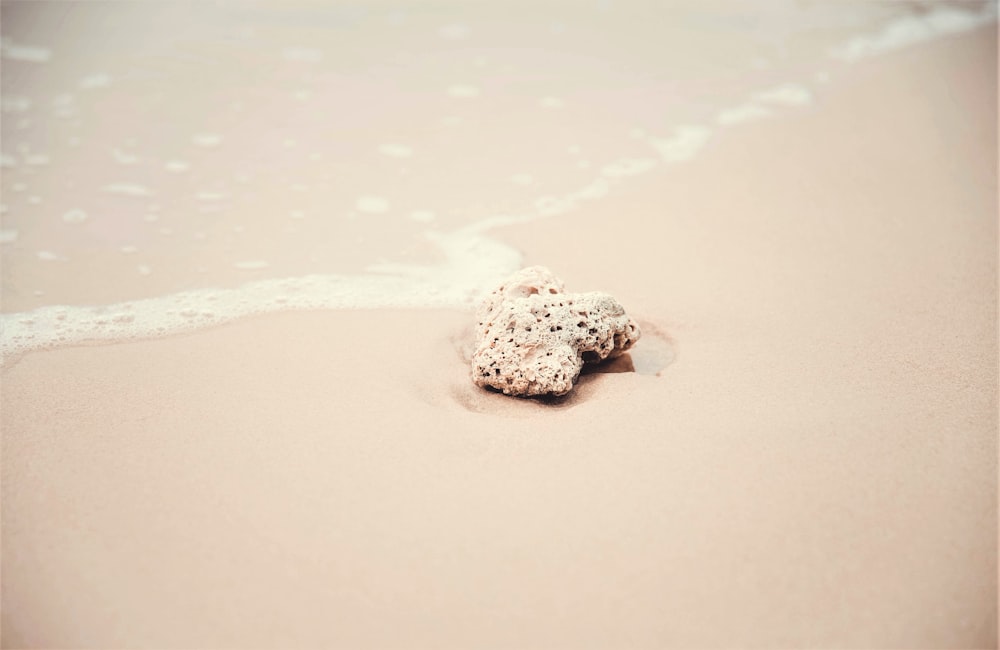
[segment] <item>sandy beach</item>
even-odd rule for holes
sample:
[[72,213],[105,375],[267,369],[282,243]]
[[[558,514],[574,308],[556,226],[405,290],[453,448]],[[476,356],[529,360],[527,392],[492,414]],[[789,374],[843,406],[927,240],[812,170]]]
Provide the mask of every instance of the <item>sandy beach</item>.
[[988,648],[997,645],[997,39],[995,25],[860,62],[822,86],[814,105],[778,121],[751,122],[714,137],[695,160],[637,178],[569,214],[499,228],[492,234],[563,277],[569,289],[612,293],[643,326],[644,336],[629,358],[588,373],[568,398],[546,401],[513,399],[472,386],[465,357],[473,314],[458,309],[326,311],[270,314],[158,340],[31,352],[2,370],[2,642],[4,647],[425,648],[727,648],[731,647]]

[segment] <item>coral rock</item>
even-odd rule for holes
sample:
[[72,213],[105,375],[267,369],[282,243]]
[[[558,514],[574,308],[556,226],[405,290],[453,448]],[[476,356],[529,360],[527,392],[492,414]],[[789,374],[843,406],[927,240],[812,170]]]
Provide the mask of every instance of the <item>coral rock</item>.
[[506,394],[519,396],[564,395],[571,390],[585,363],[599,362],[627,351],[640,337],[639,327],[625,312],[622,306],[608,294],[598,292],[564,293],[564,284],[545,267],[536,266],[524,269],[511,276],[487,297],[477,311],[476,348],[472,358],[472,380],[477,386],[494,388]]

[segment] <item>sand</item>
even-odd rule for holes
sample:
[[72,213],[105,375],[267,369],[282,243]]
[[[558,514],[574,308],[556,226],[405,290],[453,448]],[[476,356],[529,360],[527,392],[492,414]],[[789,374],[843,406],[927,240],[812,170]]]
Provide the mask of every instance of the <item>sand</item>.
[[472,314],[455,310],[279,313],[175,338],[34,353],[2,371],[2,638],[4,647],[995,647],[997,642],[997,271],[996,34],[993,28],[865,61],[828,83],[815,108],[720,134],[697,160],[639,179],[574,213],[499,231],[500,237],[565,278],[569,289],[610,291],[643,325],[647,334],[628,363],[586,375],[570,398],[549,403],[511,399],[472,387],[462,353]]

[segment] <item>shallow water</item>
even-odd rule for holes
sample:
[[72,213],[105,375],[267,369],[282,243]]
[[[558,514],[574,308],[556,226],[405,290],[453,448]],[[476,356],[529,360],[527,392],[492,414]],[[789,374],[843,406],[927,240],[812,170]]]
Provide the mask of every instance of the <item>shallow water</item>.
[[659,174],[669,183],[669,167],[692,158],[731,128],[814,109],[830,79],[849,74],[852,62],[996,20],[996,3],[766,3],[747,10],[740,5],[597,3],[581,5],[514,3],[486,7],[463,4],[326,6],[311,2],[122,3],[4,2],[2,9],[2,165],[0,239],[2,258],[2,355],[90,340],[111,341],[194,329],[267,310],[468,304],[523,261],[519,252],[490,234],[499,225],[565,215],[584,203],[602,202],[612,215],[617,189],[638,175]]

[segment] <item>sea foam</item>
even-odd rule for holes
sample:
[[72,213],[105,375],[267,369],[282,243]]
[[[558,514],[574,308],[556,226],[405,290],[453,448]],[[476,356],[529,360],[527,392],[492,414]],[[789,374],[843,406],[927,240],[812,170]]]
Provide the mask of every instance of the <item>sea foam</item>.
[[[449,231],[433,229],[423,234],[439,251],[441,262],[426,265],[380,262],[353,274],[322,274],[252,280],[232,289],[207,288],[100,306],[49,305],[24,313],[0,314],[0,355],[5,362],[33,350],[93,342],[107,342],[148,339],[222,324],[252,315],[287,310],[470,307],[499,280],[523,265],[520,252],[491,236],[491,229],[567,213],[583,202],[601,200],[615,187],[635,176],[695,158],[720,130],[706,125],[685,125],[664,133],[635,132],[633,138],[648,145],[650,158],[639,156],[592,162],[597,174],[567,193],[537,197],[522,213],[494,215]],[[996,19],[996,4],[991,2],[978,12],[951,7],[938,8],[922,16],[899,18],[874,34],[857,36],[831,51],[832,62],[843,64],[938,37],[973,29]],[[715,113],[720,125],[733,125],[757,118],[771,118],[812,105],[812,88],[806,83],[789,83],[751,93],[744,101]],[[40,63],[49,59],[49,50],[16,45],[3,41],[3,58]],[[379,196],[360,196],[354,206],[359,212],[382,219],[391,217],[389,199]],[[146,198],[154,192],[144,185],[116,182],[103,186],[104,192],[124,197]],[[282,52],[286,61],[316,63],[323,60],[321,51],[290,47]],[[245,259],[232,264],[249,274],[273,271],[265,259]],[[221,134],[203,133],[190,138],[197,147],[216,147],[224,140]],[[435,224],[435,213],[427,209],[408,209],[408,222]],[[470,98],[479,95],[479,87],[461,84],[448,88],[451,97]],[[413,153],[408,146],[389,144],[378,149],[385,156],[401,158]],[[16,228],[0,229],[0,244],[19,246]],[[39,250],[36,259],[55,264],[66,259],[56,252]],[[85,221],[85,211],[75,208],[62,215],[67,224]],[[173,160],[163,163],[168,172],[186,172],[191,163]],[[154,274],[150,265],[140,264],[132,267],[140,277]],[[196,199],[210,203],[225,197],[203,192]],[[6,154],[1,161],[6,168],[18,164],[14,157]],[[573,144],[567,152],[576,157],[585,149]],[[23,182],[10,186],[15,193],[27,189]],[[290,210],[292,219],[305,218],[301,210]],[[591,169],[591,162],[580,160],[581,169]],[[162,227],[160,234],[168,237],[173,230]],[[157,220],[156,214],[146,214],[145,221]],[[11,103],[4,110],[21,109]],[[457,117],[447,124],[462,122]]]

